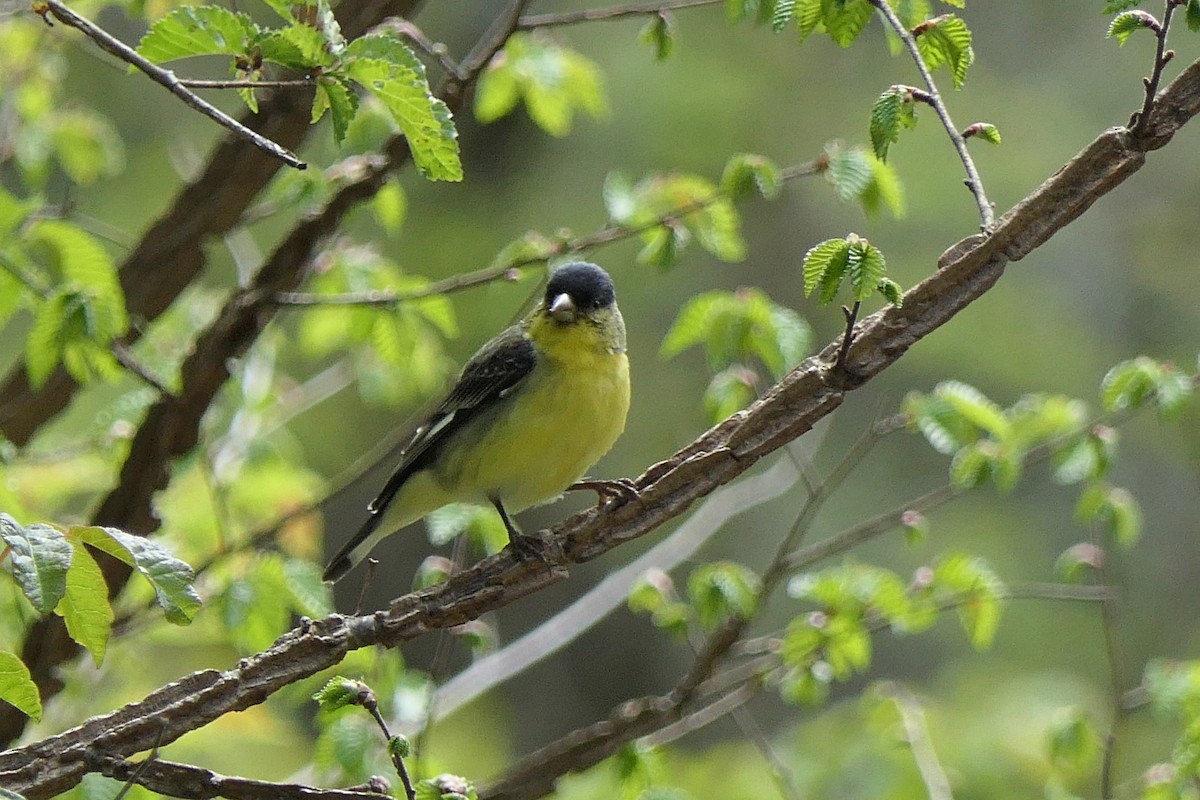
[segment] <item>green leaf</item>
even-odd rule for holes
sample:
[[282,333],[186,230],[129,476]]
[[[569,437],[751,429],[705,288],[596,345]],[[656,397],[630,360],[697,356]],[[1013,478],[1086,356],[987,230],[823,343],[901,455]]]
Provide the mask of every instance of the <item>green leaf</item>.
[[897,141],[902,130],[916,126],[916,113],[910,90],[903,86],[892,86],[880,95],[872,109],[869,131],[874,153],[881,160],[885,162],[890,145]]
[[869,298],[877,291],[886,270],[886,261],[881,251],[866,241],[851,234],[849,251],[847,257],[847,271],[856,301],[861,301]]
[[778,167],[774,162],[761,155],[740,153],[730,157],[724,168],[720,182],[721,190],[732,199],[748,196],[755,188],[760,195],[767,199],[775,199],[781,191],[782,183]]
[[903,289],[894,281],[886,277],[880,279],[877,286],[877,290],[884,298],[889,303],[896,306],[901,306],[903,303]]
[[[803,262],[804,293],[807,298],[818,288],[833,284],[835,293],[846,271],[850,247],[849,241],[845,239],[828,239],[807,250]],[[822,293],[821,302],[826,303],[832,300],[832,296],[825,297],[827,293]]]
[[934,393],[947,402],[952,409],[971,424],[999,439],[1004,439],[1011,434],[1011,424],[1001,408],[976,388],[960,381],[950,380],[939,383],[935,388]]
[[192,585],[194,574],[190,566],[173,556],[155,541],[123,532],[114,528],[89,526],[72,528],[70,534],[135,568],[149,581],[154,589],[158,603],[163,610],[168,621],[179,625],[190,624],[202,602]]
[[399,181],[393,179],[384,184],[375,195],[371,202],[371,209],[376,220],[387,234],[395,234],[399,232],[407,211],[407,198]]
[[91,655],[96,666],[100,666],[103,661],[114,618],[114,614],[108,598],[108,589],[102,573],[94,558],[83,543],[72,539],[70,543],[74,551],[66,578],[66,593],[55,610],[63,619],[70,637],[85,648]]
[[811,330],[801,317],[792,310],[775,304],[760,289],[740,289],[736,293],[719,290],[696,295],[684,305],[664,340],[660,353],[664,358],[672,357],[692,346],[704,344],[710,369],[715,372],[727,369],[733,364],[755,358],[762,362],[777,378],[796,365],[808,352],[813,338]]
[[1142,0],[1107,0],[1105,7],[1101,13],[1106,14],[1110,14],[1132,8],[1144,1]]
[[966,138],[974,137],[995,145],[1001,145],[1001,136],[996,126],[990,123],[974,123],[965,130],[964,135]]
[[828,164],[824,174],[827,180],[833,185],[835,193],[841,201],[846,202],[858,199],[866,190],[873,178],[872,165],[866,153],[856,148],[832,147],[827,146],[825,150]]
[[312,695],[312,699],[324,710],[333,710],[352,705],[361,705],[364,699],[372,694],[370,687],[360,681],[340,676],[334,676]]
[[1143,356],[1134,359],[1121,362],[1108,371],[1102,380],[1101,387],[1101,398],[1104,409],[1109,413],[1139,407],[1155,394],[1156,387],[1161,380],[1162,368],[1155,360]]
[[639,41],[654,48],[656,60],[663,61],[670,57],[675,47],[675,41],[676,27],[673,15],[666,11],[660,11],[639,31]]
[[710,381],[703,395],[703,402],[707,417],[713,423],[719,422],[749,405],[755,399],[754,376],[752,371],[740,366],[732,366],[715,374]]
[[601,71],[595,63],[574,51],[560,46],[551,41],[520,32],[510,36],[503,51],[494,58],[481,80],[475,107],[477,118],[486,123],[510,112],[519,98],[523,98],[529,116],[540,128],[551,135],[560,137],[569,134],[576,112],[582,111],[595,118],[603,117],[607,112]]
[[57,606],[67,590],[67,575],[72,559],[72,547],[60,531],[48,525],[38,524],[22,527],[9,515],[0,513],[0,537],[9,548],[13,575],[26,597],[39,613],[48,614]]
[[16,655],[0,650],[0,699],[12,705],[23,713],[36,721],[41,719],[42,711],[38,689],[25,665]]
[[1089,714],[1079,707],[1069,707],[1060,710],[1053,718],[1047,732],[1048,749],[1052,762],[1057,766],[1071,769],[1082,772],[1090,768],[1101,751],[1101,738]]
[[874,10],[868,0],[822,0],[822,19],[826,32],[841,47],[848,47],[856,40],[871,18]]
[[1189,0],[1186,8],[1185,17],[1187,25],[1190,31],[1196,32],[1200,32],[1200,0]]
[[930,69],[946,66],[951,70],[954,88],[961,88],[967,71],[974,59],[971,33],[962,19],[952,14],[945,14],[918,27],[919,34],[916,40],[920,54]]
[[328,76],[322,76],[318,82],[318,90],[314,97],[311,122],[315,124],[324,114],[325,110],[329,110],[335,139],[339,144],[344,141],[350,123],[358,110],[358,97],[350,86],[344,81]]
[[798,0],[795,16],[799,41],[802,43],[815,31],[822,21],[822,10],[823,0]]
[[347,47],[343,56],[346,62],[345,74],[373,94],[388,108],[407,139],[415,163],[424,176],[432,180],[460,181],[463,176],[455,130],[449,110],[442,101],[432,96],[426,79],[424,66],[404,43],[390,35],[369,35],[355,40]]
[[1119,487],[1111,490],[1108,495],[1103,516],[1107,518],[1111,532],[1118,544],[1127,548],[1132,547],[1142,536],[1143,520],[1140,507],[1136,500],[1128,490]]
[[1111,22],[1107,34],[1107,38],[1115,38],[1122,47],[1130,36],[1136,31],[1157,26],[1157,22],[1152,15],[1144,11],[1134,10],[1118,14]]
[[731,562],[723,561],[703,565],[694,570],[688,581],[688,594],[701,625],[710,630],[730,617],[747,618],[755,611],[761,586],[758,576],[747,567]]
[[97,239],[72,223],[59,220],[41,220],[30,227],[26,239],[32,247],[40,247],[49,253],[51,260],[66,282],[83,293],[88,298],[89,314],[87,332],[89,336],[106,342],[125,332],[129,327],[115,263]]
[[157,63],[193,56],[222,54],[235,55],[246,53],[250,40],[257,34],[257,28],[248,16],[218,6],[206,5],[202,6],[184,6],[173,11],[154,23],[140,41],[136,51],[148,60]]
[[987,443],[976,443],[962,448],[955,454],[950,467],[950,481],[956,488],[965,490],[979,487],[994,475],[997,464],[993,448],[982,446]]
[[788,24],[794,18],[797,4],[796,0],[777,0],[775,7],[771,15],[771,26],[773,31],[777,33],[783,30]]
[[906,202],[903,184],[894,168],[872,154],[870,158],[872,170],[872,179],[859,197],[859,201],[869,216],[878,213],[881,208],[886,207],[893,217],[899,219],[906,215]]
[[950,455],[978,440],[980,436],[978,429],[957,412],[952,405],[936,393],[928,395],[917,392],[909,392],[902,405],[902,411],[907,416],[910,425],[920,431],[934,449],[943,454]]
[[508,544],[508,532],[498,514],[491,508],[463,503],[456,503],[441,507],[425,517],[429,541],[435,546],[441,546],[464,534],[468,535],[477,548],[490,555],[498,552]]
[[934,568],[934,585],[950,593],[960,601],[958,608],[959,617],[971,643],[978,650],[986,649],[992,642],[998,625],[1001,608],[1001,599],[1005,591],[1003,583],[995,573],[978,557],[958,554],[945,557]]

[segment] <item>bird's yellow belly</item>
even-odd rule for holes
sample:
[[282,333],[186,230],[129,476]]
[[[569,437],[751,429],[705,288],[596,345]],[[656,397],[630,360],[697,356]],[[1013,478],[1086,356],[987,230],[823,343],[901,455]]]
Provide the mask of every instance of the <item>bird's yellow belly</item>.
[[485,503],[494,498],[501,500],[511,513],[552,500],[581,477],[610,449],[623,430],[629,405],[628,361],[624,354],[591,354],[569,365],[543,364],[530,376],[528,384],[520,388],[520,402],[513,404],[508,397],[470,423],[485,428],[478,444],[442,466],[437,477],[444,485],[457,487],[462,500]]

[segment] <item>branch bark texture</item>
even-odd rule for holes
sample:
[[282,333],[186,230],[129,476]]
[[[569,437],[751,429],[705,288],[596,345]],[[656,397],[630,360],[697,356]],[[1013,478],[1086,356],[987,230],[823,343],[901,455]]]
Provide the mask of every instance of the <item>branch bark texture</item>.
[[[844,368],[834,368],[840,342],[834,342],[794,370],[751,407],[725,420],[669,459],[654,465],[636,480],[641,499],[622,506],[589,510],[554,526],[547,541],[549,564],[515,561],[505,552],[483,561],[443,583],[398,599],[387,610],[360,617],[333,616],[287,633],[269,649],[226,671],[202,670],[158,690],[146,698],[53,737],[0,754],[0,784],[36,800],[67,790],[106,759],[121,758],[174,740],[222,716],[260,703],[280,688],[338,663],[352,649],[372,645],[394,646],[430,630],[461,624],[565,578],[568,565],[589,561],[683,513],[693,503],[808,429],[840,405],[846,395],[896,361],[910,346],[946,322],[995,284],[1009,262],[1023,258],[1142,166],[1147,152],[1163,147],[1186,122],[1200,112],[1200,61],[1189,66],[1159,97],[1144,134],[1136,136],[1123,127],[1107,130],[1023,201],[1001,217],[992,232],[966,238],[943,253],[938,270],[906,295],[902,307],[889,307],[860,322]],[[653,703],[629,712],[651,718],[664,711]]]

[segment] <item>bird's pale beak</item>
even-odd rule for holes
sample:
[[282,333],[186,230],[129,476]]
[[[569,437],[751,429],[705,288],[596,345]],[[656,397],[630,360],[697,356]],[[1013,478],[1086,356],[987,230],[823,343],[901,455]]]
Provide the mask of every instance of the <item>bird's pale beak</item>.
[[576,312],[576,305],[570,296],[566,292],[556,296],[553,300],[549,308],[549,314],[557,321],[561,323],[567,323],[574,320]]

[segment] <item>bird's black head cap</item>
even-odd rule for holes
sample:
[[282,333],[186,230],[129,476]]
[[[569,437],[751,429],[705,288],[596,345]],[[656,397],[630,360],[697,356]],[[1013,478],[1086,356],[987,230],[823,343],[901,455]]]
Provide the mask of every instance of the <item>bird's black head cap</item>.
[[593,264],[585,262],[573,262],[555,269],[548,282],[545,297],[547,304],[551,303],[555,298],[564,293],[570,296],[576,307],[582,310],[591,310],[604,308],[615,303],[615,290],[612,280],[604,270]]

